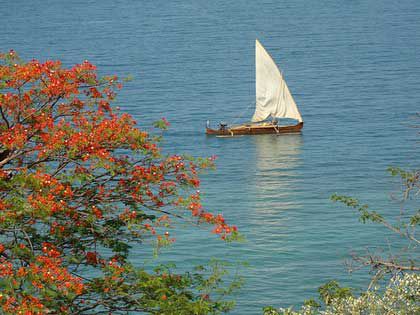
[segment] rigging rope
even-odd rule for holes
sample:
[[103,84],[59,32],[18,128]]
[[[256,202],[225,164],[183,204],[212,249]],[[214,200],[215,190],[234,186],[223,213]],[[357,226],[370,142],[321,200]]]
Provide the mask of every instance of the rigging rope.
[[243,117],[246,112],[252,107],[256,105],[254,103],[250,103],[246,109],[241,113],[235,117],[234,118],[231,122],[231,124],[229,125],[233,126],[239,119]]

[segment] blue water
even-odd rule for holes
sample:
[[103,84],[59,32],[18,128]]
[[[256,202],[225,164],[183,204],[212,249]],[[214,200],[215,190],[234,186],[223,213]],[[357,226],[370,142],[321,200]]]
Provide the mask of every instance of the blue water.
[[[120,93],[117,104],[135,117],[141,126],[148,126],[150,121],[165,117],[173,124],[164,142],[166,150],[204,156],[218,155],[217,170],[203,177],[202,190],[207,208],[224,214],[230,222],[236,223],[247,239],[245,243],[225,245],[204,230],[183,225],[175,246],[162,253],[158,261],[171,261],[185,269],[214,257],[248,262],[250,266],[242,272],[246,283],[237,297],[237,307],[231,314],[258,314],[264,305],[286,306],[299,304],[306,298],[316,295],[316,287],[333,278],[360,288],[366,285],[368,277],[362,272],[348,274],[343,264],[351,250],[360,250],[371,244],[379,246],[388,244],[384,229],[371,225],[361,225],[353,211],[329,202],[329,196],[335,192],[353,195],[385,212],[395,211],[397,207],[389,206],[389,193],[399,188],[398,181],[392,180],[384,171],[389,165],[419,167],[419,140],[413,116],[420,108],[420,7],[416,0],[316,1],[243,0],[139,1],[94,0],[72,1],[3,1],[0,10],[0,50],[14,49],[25,59],[61,59],[65,65],[71,65],[87,59],[99,66],[100,73],[134,77]],[[305,121],[302,135],[264,136],[232,138],[207,138],[202,131],[208,118],[214,124],[221,120],[234,121],[251,117],[254,98],[254,39],[259,38],[282,69]]]

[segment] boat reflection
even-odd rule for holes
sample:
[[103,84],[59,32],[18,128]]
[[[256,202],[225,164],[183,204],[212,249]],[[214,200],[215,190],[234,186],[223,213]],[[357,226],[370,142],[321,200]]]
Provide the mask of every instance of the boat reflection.
[[302,163],[301,150],[303,143],[303,137],[299,134],[288,134],[279,136],[267,135],[263,135],[252,138],[255,143],[256,163],[255,185],[254,190],[257,211],[272,212],[277,212],[282,209],[299,208],[298,198],[296,195],[299,188],[299,178],[297,170]]

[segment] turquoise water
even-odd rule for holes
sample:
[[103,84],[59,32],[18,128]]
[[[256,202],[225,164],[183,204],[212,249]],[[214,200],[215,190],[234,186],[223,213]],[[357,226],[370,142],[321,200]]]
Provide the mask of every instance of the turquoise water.
[[[372,225],[362,226],[353,211],[329,202],[329,196],[335,192],[353,195],[385,212],[397,209],[389,206],[389,193],[399,188],[398,183],[384,172],[389,165],[419,167],[419,140],[412,115],[420,111],[420,8],[417,1],[392,1],[378,0],[356,1],[242,1],[108,1],[17,1],[3,1],[0,13],[0,50],[14,48],[25,59],[61,59],[68,66],[86,59],[96,64],[103,74],[133,75],[133,79],[120,94],[117,104],[136,118],[141,126],[148,126],[150,121],[165,117],[173,124],[166,138],[165,146],[168,151],[218,156],[217,170],[203,177],[202,190],[207,208],[223,213],[230,222],[236,223],[247,239],[246,243],[225,245],[204,230],[185,226],[177,236],[178,243],[160,256],[159,261],[171,261],[185,269],[214,257],[245,261],[251,265],[244,272],[246,283],[237,298],[238,306],[231,314],[258,314],[264,305],[286,306],[300,303],[306,298],[316,295],[316,287],[333,278],[357,287],[366,285],[367,278],[363,272],[348,274],[343,264],[351,250],[361,250],[370,244],[380,246],[388,244],[384,229]],[[214,124],[221,120],[234,121],[251,117],[254,97],[254,38],[260,39],[281,68],[306,122],[302,135],[266,136],[230,138],[207,138],[203,131],[207,118]]]

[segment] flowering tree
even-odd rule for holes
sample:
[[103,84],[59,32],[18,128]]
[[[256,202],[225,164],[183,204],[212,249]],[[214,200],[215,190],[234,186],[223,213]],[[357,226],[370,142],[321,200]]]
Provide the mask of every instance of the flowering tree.
[[[218,265],[213,268],[213,273],[208,277],[206,271],[177,274],[165,267],[157,268],[153,273],[134,267],[128,259],[131,246],[152,238],[158,248],[174,241],[168,232],[180,219],[213,225],[213,231],[224,239],[237,236],[236,227],[227,225],[221,215],[214,215],[204,210],[200,202],[198,171],[213,165],[213,159],[191,159],[178,155],[166,156],[161,153],[157,138],[138,128],[130,115],[116,113],[110,106],[120,85],[116,77],[99,78],[93,65],[86,61],[69,69],[64,68],[58,61],[39,62],[35,60],[25,63],[20,61],[14,51],[0,55],[0,304],[3,314],[31,314],[58,313],[75,314],[126,313],[133,311],[161,314],[202,314],[223,312],[232,305],[213,294],[214,290],[220,290],[221,273]],[[166,129],[167,121],[161,120],[156,125]]]

